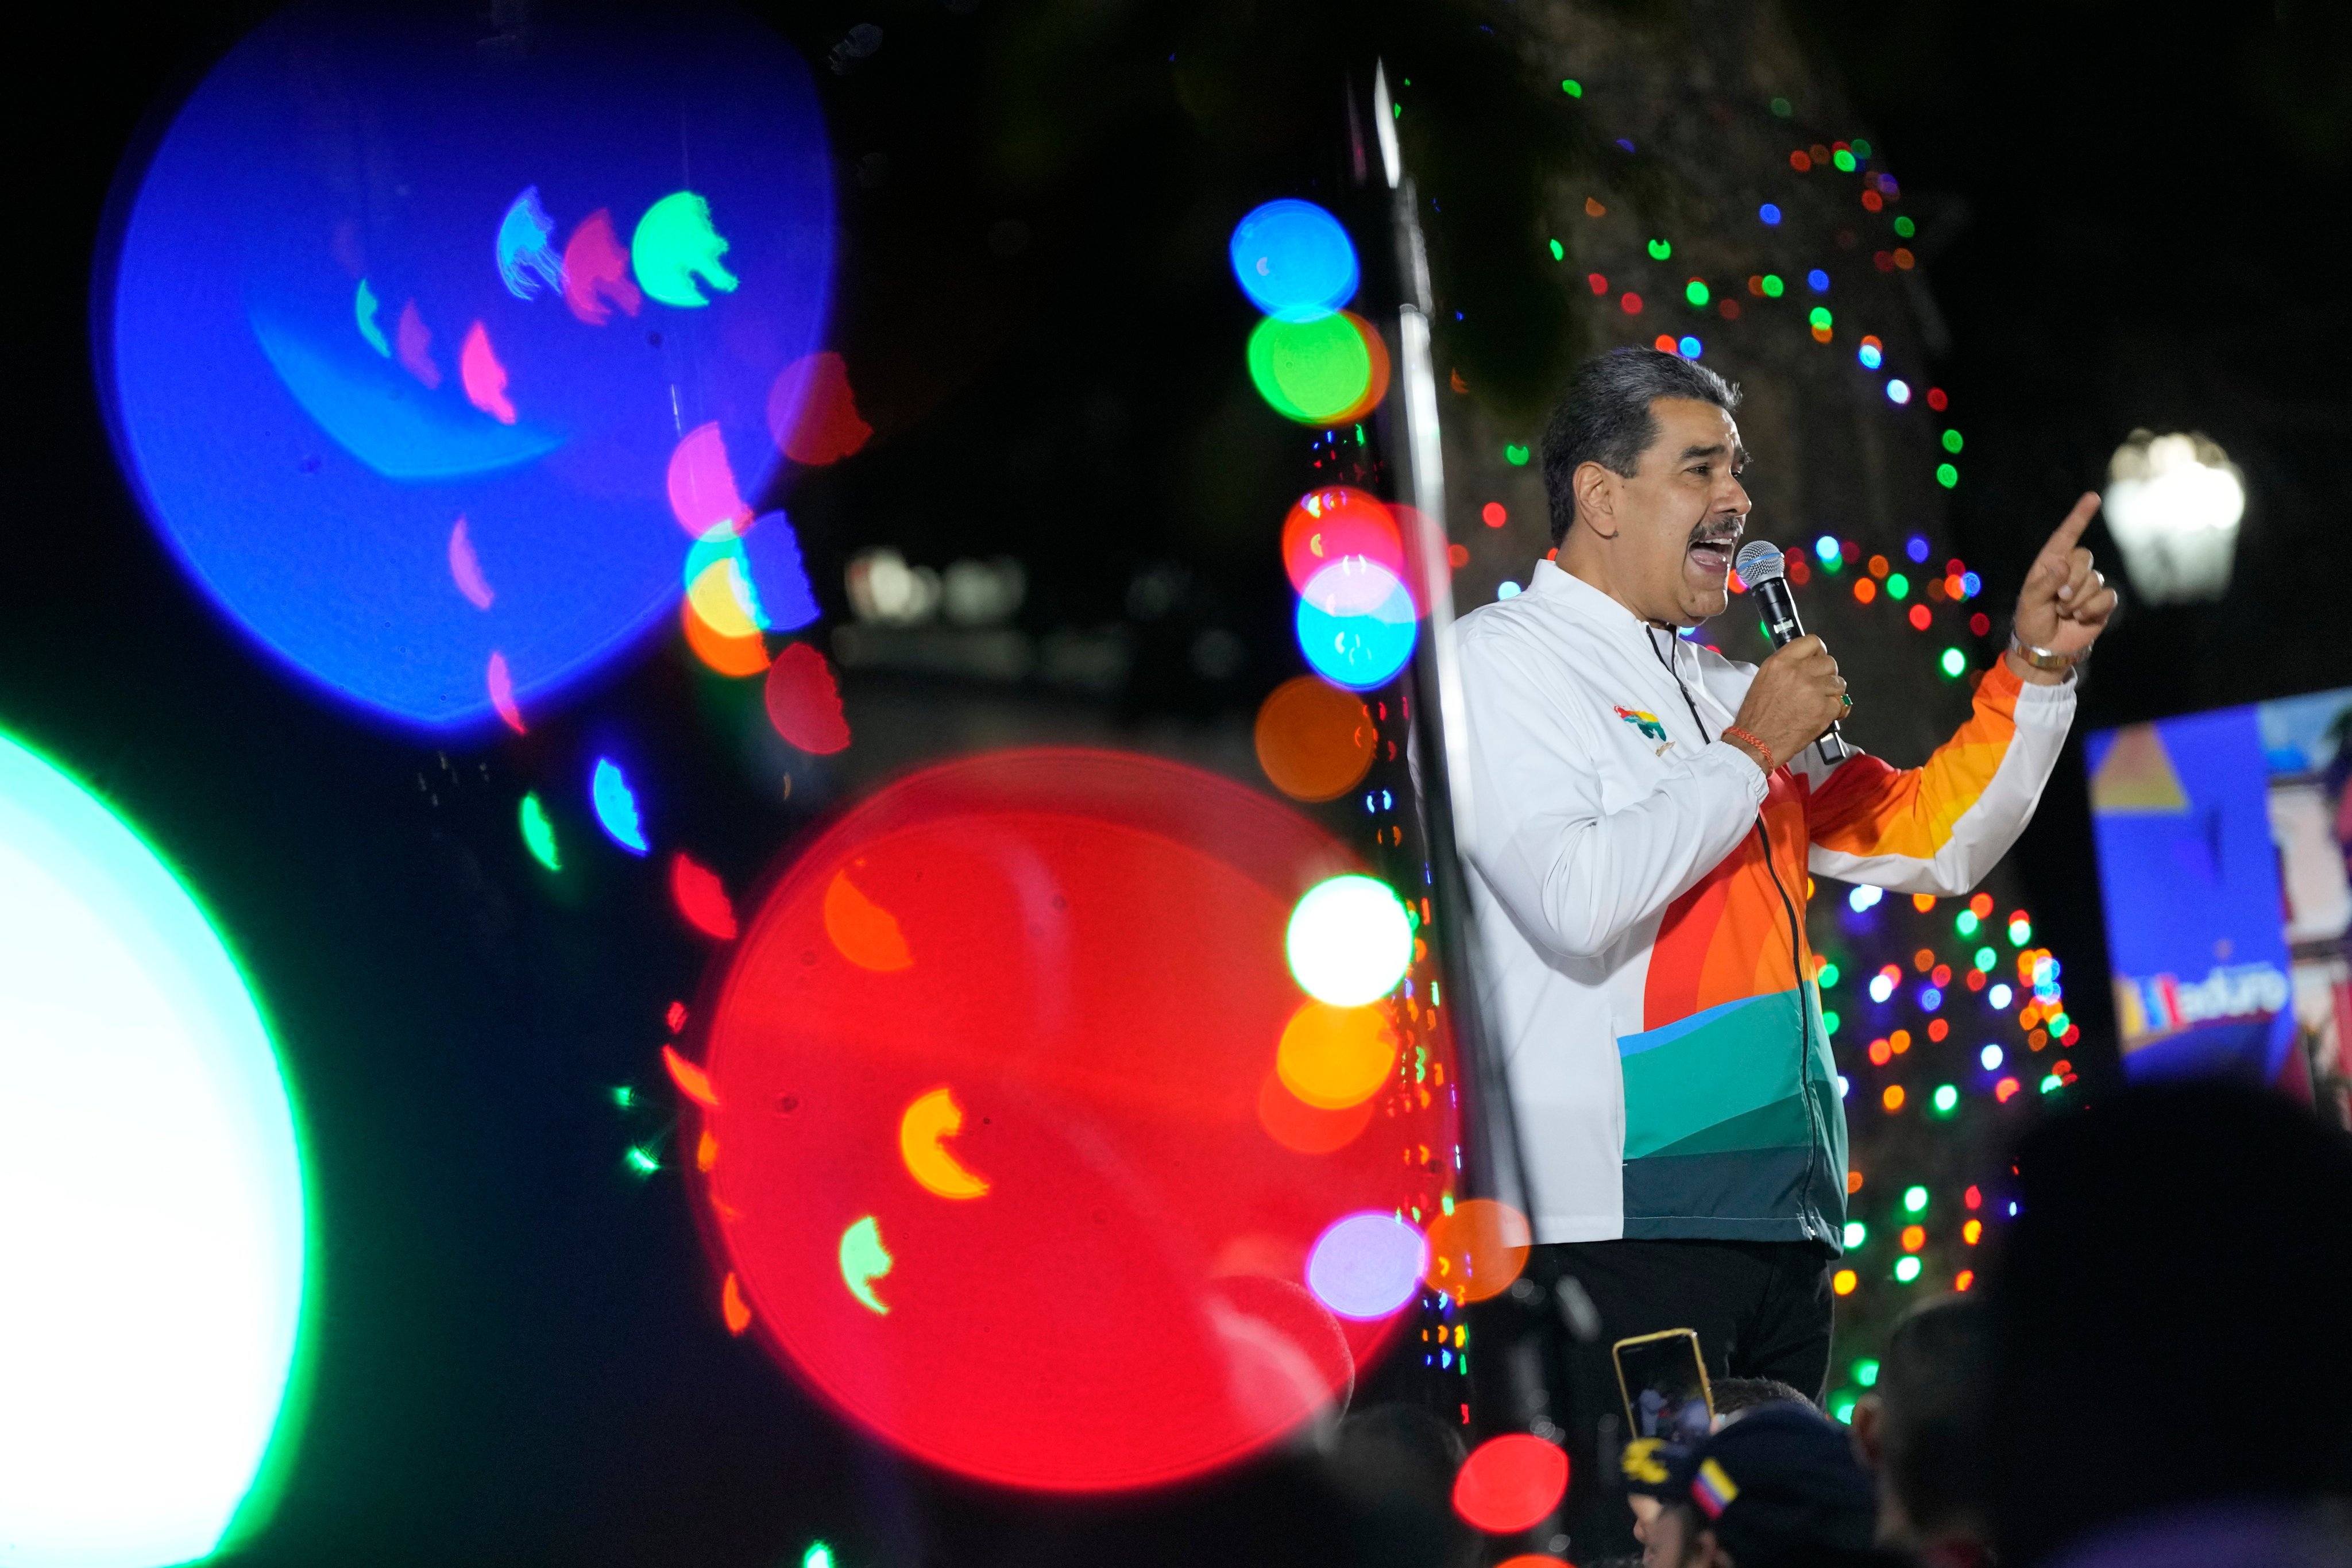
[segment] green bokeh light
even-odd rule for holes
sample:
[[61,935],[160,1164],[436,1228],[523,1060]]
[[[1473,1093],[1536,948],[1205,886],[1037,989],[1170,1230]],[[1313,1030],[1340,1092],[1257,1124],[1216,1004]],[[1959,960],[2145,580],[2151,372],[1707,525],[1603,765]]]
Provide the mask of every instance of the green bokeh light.
[[1875,1359],[1864,1358],[1853,1363],[1852,1373],[1854,1382],[1864,1388],[1874,1387],[1881,1371],[1881,1363]]
[[2013,946],[2021,948],[2032,939],[2032,929],[2029,921],[2022,919],[2012,920],[2008,928],[2007,934]]
[[1249,339],[1246,360],[1253,381],[1265,401],[1286,417],[1307,425],[1325,425],[1355,408],[1370,388],[1372,367],[1370,353],[1353,319],[1341,311],[1309,321],[1286,321],[1270,317],[1261,321]]
[[1785,283],[1777,274],[1768,273],[1762,276],[1761,285],[1764,295],[1769,298],[1777,299],[1783,296],[1785,289]]
[[1664,260],[1670,258],[1672,251],[1671,244],[1667,240],[1661,238],[1653,238],[1647,242],[1647,252],[1652,258],[1657,260]]
[[1583,94],[1581,84],[1574,79],[1564,79],[1560,84],[1562,90],[1571,98],[1580,98]]
[[1685,292],[1687,302],[1694,307],[1704,307],[1709,302],[1710,293],[1707,284],[1703,279],[1694,279],[1687,283]]
[[1841,149],[1833,152],[1832,160],[1835,168],[1841,172],[1850,173],[1854,171],[1857,165],[1855,155],[1850,151]]
[[1900,573],[1890,573],[1885,583],[1885,593],[1893,599],[1901,600],[1907,596],[1910,587],[1907,576]]
[[557,872],[562,870],[561,856],[552,826],[535,791],[522,796],[519,809],[520,828],[526,845],[532,856],[549,871]]
[[1910,238],[1916,234],[1916,226],[1913,220],[1906,216],[1899,216],[1893,220],[1894,232],[1900,237]]
[[1832,313],[1826,307],[1817,306],[1812,308],[1809,313],[1809,323],[1814,328],[1820,330],[1828,330],[1832,328],[1833,319]]
[[1967,670],[1967,659],[1965,654],[1957,647],[1948,647],[1943,653],[1939,661],[1942,671],[1948,678],[1958,679]]
[[1958,472],[1956,467],[1948,462],[1938,465],[1935,472],[1937,482],[1943,487],[1948,489],[1956,487],[1958,476]]
[[1921,1273],[1922,1266],[1918,1257],[1907,1255],[1898,1259],[1894,1268],[1894,1277],[1898,1282],[1908,1284],[1916,1281]]
[[1549,243],[1549,249],[1555,261],[1564,260],[1565,251],[1563,244],[1558,238],[1553,238]]
[[1957,933],[1963,938],[1971,936],[1978,931],[1980,921],[1974,910],[1963,908],[1955,918],[1955,926]]
[[1866,1243],[1868,1233],[1866,1224],[1859,1220],[1850,1220],[1845,1225],[1843,1234],[1843,1246],[1850,1250],[1858,1248]]
[[1794,110],[1790,100],[1782,97],[1775,97],[1770,100],[1769,109],[1776,117],[1786,119],[1792,115]]
[[1851,144],[1853,156],[1857,159],[1869,159],[1873,153],[1872,144],[1865,140],[1857,138]]
[[1964,443],[1961,434],[1957,429],[1947,429],[1941,435],[1941,444],[1946,451],[1957,455],[1962,451]]
[[1835,985],[1841,974],[1839,967],[1833,962],[1823,964],[1817,977],[1817,984],[1822,987],[1831,987]]
[[1974,967],[1980,972],[1990,973],[1998,961],[1995,950],[1989,945],[1978,949],[1973,956]]
[[1937,1087],[1934,1092],[1931,1101],[1932,1113],[1941,1116],[1948,1116],[1953,1113],[1958,1102],[1958,1091],[1954,1085],[1945,1084]]
[[1924,1213],[1929,1203],[1929,1191],[1925,1185],[1914,1185],[1906,1189],[1902,1197],[1902,1204],[1906,1212],[1916,1215]]

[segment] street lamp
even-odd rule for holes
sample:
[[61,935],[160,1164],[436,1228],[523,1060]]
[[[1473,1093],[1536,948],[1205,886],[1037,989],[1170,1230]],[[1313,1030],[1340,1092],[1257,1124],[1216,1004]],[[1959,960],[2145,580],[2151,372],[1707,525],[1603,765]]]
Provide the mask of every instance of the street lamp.
[[2217,444],[2197,433],[2157,436],[2137,429],[2111,458],[2104,507],[2135,589],[2151,604],[2220,599],[2228,586],[2236,539],[2245,503],[2243,475]]

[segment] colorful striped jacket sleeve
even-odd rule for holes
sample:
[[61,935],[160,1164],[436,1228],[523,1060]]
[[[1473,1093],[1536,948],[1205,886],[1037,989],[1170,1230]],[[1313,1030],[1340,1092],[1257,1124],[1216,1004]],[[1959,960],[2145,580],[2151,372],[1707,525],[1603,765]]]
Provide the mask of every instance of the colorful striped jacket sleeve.
[[1803,764],[1810,841],[1809,868],[1817,874],[1908,893],[1950,896],[1970,890],[2011,847],[2032,816],[2063,745],[2074,709],[2074,681],[2056,686],[2025,685],[2001,659],[1986,672],[1977,689],[1969,718],[1920,768],[1896,769],[1878,758],[1859,753],[1832,769],[1809,747]]

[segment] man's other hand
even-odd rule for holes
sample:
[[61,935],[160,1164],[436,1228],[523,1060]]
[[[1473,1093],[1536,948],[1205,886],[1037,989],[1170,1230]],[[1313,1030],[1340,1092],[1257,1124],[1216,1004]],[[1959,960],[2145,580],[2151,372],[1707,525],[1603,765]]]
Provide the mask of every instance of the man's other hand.
[[[2038,554],[2021,592],[2014,618],[2015,634],[2022,643],[2070,658],[2087,653],[2118,606],[2118,595],[2093,567],[2093,553],[2077,542],[2100,504],[2099,495],[2090,491],[2080,499]],[[2052,685],[2064,679],[2064,670],[2039,670],[2013,654],[2008,655],[2011,668],[2025,680]]]
[[1736,718],[1736,726],[1754,735],[1771,750],[1771,765],[1786,764],[1847,710],[1846,684],[1820,637],[1809,636],[1792,640],[1764,659]]

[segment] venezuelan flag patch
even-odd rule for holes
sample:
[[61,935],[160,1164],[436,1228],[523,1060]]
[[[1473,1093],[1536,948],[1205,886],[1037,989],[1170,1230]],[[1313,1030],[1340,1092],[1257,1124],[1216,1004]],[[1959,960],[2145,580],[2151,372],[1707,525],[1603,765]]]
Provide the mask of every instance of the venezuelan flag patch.
[[1692,1481],[1691,1490],[1694,1500],[1710,1520],[1719,1518],[1724,1510],[1738,1495],[1738,1487],[1715,1459],[1711,1458],[1703,1461]]

